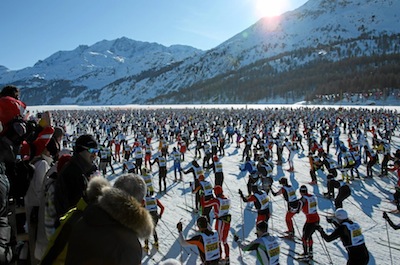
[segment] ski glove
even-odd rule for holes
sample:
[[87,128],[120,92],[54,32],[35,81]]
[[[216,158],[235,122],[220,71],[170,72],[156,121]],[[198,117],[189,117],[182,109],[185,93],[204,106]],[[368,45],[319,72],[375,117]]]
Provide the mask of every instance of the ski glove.
[[237,242],[238,242],[240,238],[235,234],[234,237],[234,241]]
[[178,222],[177,225],[178,232],[182,232],[182,229],[183,227],[181,222]]
[[386,221],[387,219],[388,221],[389,217],[386,212],[383,212],[383,217]]

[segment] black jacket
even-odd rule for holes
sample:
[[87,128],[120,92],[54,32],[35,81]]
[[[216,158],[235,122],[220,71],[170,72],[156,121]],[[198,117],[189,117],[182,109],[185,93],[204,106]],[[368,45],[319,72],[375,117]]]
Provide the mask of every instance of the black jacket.
[[119,189],[113,188],[108,188],[103,194],[98,203],[94,204],[88,205],[83,214],[82,218],[74,225],[70,236],[65,264],[78,265],[82,264],[89,265],[114,265],[134,265],[141,264],[142,256],[142,247],[138,238],[146,238],[151,235],[153,228],[153,223],[149,212],[143,207],[135,199]]

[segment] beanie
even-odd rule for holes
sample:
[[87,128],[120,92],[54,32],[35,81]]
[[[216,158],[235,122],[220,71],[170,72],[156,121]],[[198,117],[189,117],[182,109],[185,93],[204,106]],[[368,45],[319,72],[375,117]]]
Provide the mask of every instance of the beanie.
[[9,122],[13,119],[18,116],[22,116],[26,108],[26,104],[19,100],[9,96],[4,96],[6,97],[0,97],[0,124],[1,122],[3,128],[3,132],[6,132]]
[[335,178],[333,174],[328,174],[327,177],[328,180],[333,179]]
[[302,185],[300,188],[300,193],[307,193],[308,189],[307,188],[305,185]]
[[208,224],[207,218],[204,216],[200,216],[197,220],[197,226],[200,228],[207,228]]
[[147,186],[145,182],[142,177],[136,174],[131,173],[127,173],[127,174],[120,176],[114,183],[113,187],[121,190],[125,192],[129,195],[134,197],[138,202],[141,202],[144,198],[147,192]]
[[223,193],[222,187],[220,185],[216,185],[214,188],[214,192],[216,196],[217,194],[217,196]]
[[75,143],[75,150],[78,154],[79,153],[85,150],[92,148],[96,149],[98,146],[97,142],[92,135],[88,134],[83,135],[79,136]]
[[340,208],[336,210],[335,213],[335,217],[339,220],[343,220],[348,219],[348,214],[344,209]]

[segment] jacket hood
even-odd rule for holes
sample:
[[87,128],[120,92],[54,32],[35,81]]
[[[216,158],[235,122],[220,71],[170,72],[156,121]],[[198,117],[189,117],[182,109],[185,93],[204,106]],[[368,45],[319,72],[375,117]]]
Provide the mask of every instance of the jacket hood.
[[103,194],[105,190],[111,188],[111,185],[108,180],[103,177],[94,177],[89,181],[88,186],[86,192],[86,199],[88,203],[97,202],[98,198]]
[[117,221],[126,227],[131,230],[140,238],[148,238],[152,233],[154,228],[152,218],[149,212],[133,197],[129,195],[125,192],[117,188],[108,188],[103,190],[103,194],[99,198],[98,205],[105,211]]

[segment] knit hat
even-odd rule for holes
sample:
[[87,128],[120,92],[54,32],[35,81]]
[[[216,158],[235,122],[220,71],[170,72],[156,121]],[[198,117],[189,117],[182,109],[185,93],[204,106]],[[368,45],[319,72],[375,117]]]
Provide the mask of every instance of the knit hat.
[[223,193],[222,187],[220,185],[216,185],[214,188],[214,193],[215,195],[219,195]]
[[308,191],[307,186],[303,185],[300,187],[300,193],[307,193]]
[[336,210],[335,213],[335,217],[339,220],[343,220],[348,219],[348,215],[347,211],[341,208],[340,208]]
[[333,174],[328,174],[327,177],[328,180],[333,179],[335,178]]
[[35,151],[34,155],[37,156],[41,154],[43,154],[42,153],[46,147],[46,146],[50,140],[54,132],[54,129],[50,126],[44,128],[43,129],[39,134],[35,141],[33,143],[35,148],[34,152]]
[[78,154],[79,153],[85,150],[93,149],[97,149],[98,147],[98,146],[97,142],[93,136],[89,134],[87,134],[79,136],[75,143],[75,150]]
[[14,118],[23,114],[26,108],[26,104],[19,100],[9,96],[4,96],[6,97],[0,97],[0,124],[1,122],[3,128],[3,132],[7,132],[6,131],[10,121],[14,119]]
[[197,220],[197,226],[200,228],[207,228],[208,224],[208,221],[206,217],[204,216],[200,216]]
[[142,177],[136,174],[131,173],[127,173],[127,174],[120,176],[114,183],[113,187],[117,188],[124,191],[125,192],[131,196],[132,196],[139,202],[141,202],[144,198],[147,192],[147,186],[145,182]]

